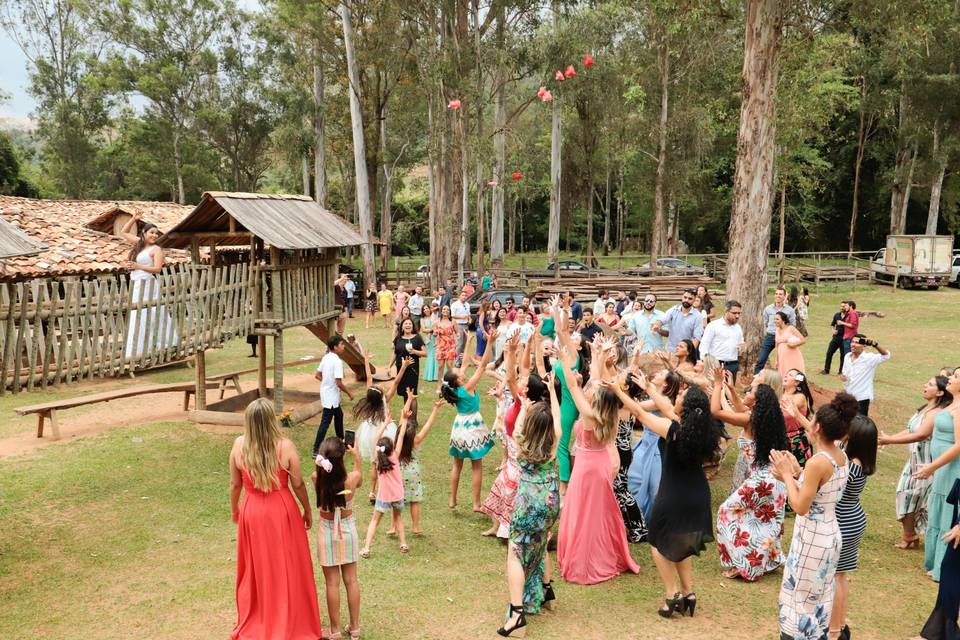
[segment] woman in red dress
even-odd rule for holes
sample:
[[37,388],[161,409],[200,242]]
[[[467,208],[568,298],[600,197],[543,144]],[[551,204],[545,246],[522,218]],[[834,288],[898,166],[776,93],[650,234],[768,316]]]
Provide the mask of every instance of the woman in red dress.
[[[237,526],[237,574],[236,583],[237,623],[231,634],[232,640],[318,640],[322,635],[313,568],[306,531],[312,524],[312,513],[295,445],[281,435],[271,401],[262,397],[252,402],[246,409],[244,434],[235,440],[230,456],[232,517]],[[299,508],[288,486],[288,480],[299,502]],[[241,493],[246,493],[241,504]]]

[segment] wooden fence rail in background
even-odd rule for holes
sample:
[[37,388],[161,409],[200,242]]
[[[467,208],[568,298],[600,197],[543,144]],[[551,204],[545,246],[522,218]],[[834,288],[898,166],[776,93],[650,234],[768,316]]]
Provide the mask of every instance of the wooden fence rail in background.
[[4,285],[0,289],[0,394],[72,383],[83,379],[119,375],[183,359],[197,351],[220,346],[230,338],[252,332],[254,323],[253,295],[255,273],[247,263],[215,267],[183,264],[165,268],[162,274],[138,284],[124,276],[119,279],[113,276],[87,280],[63,280],[43,279]]

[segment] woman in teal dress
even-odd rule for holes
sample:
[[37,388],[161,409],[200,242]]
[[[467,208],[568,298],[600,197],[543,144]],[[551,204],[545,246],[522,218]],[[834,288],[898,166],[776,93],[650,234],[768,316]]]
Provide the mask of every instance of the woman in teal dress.
[[952,508],[948,507],[946,500],[954,483],[960,476],[960,425],[960,377],[955,372],[946,388],[954,396],[954,401],[934,417],[931,445],[931,453],[933,460],[929,465],[920,465],[916,475],[918,479],[933,478],[928,505],[928,517],[925,542],[925,568],[935,581],[940,581],[940,566],[946,550],[946,545],[941,536],[952,528]]
[[435,354],[436,340],[433,333],[434,319],[432,308],[428,305],[424,305],[422,318],[420,322],[420,327],[424,337],[427,354],[424,360],[423,369],[424,381],[437,381],[438,368]]
[[[572,471],[572,462],[570,452],[570,442],[574,424],[580,416],[563,374],[561,361],[558,357],[553,367],[554,371],[554,376],[558,381],[560,389],[560,419],[562,431],[557,451],[557,458],[561,491],[564,493]],[[552,321],[556,331],[557,340],[563,349],[571,349],[577,352],[576,362],[574,369],[579,370],[581,363],[581,357],[579,353],[581,342],[579,334],[571,335],[565,330],[567,326],[568,310],[562,307],[558,297],[554,296],[549,307]]]
[[510,536],[507,557],[507,575],[510,598],[510,604],[504,624],[497,632],[501,637],[522,636],[527,624],[526,614],[537,614],[543,606],[550,608],[556,598],[552,588],[547,547],[551,530],[559,517],[560,507],[560,495],[555,462],[560,438],[560,411],[552,380],[546,380],[551,402],[524,402],[517,420],[514,435],[517,445],[517,461],[520,471],[510,526]]

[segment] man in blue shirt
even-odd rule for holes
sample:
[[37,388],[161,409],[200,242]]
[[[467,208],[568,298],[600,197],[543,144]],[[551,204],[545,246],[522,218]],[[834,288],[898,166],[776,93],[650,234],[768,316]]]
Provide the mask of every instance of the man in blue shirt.
[[579,302],[575,301],[575,294],[571,291],[567,291],[566,295],[569,301],[570,317],[573,320],[577,323],[579,323],[583,316],[583,309]]
[[796,325],[796,315],[794,309],[786,303],[787,292],[783,286],[777,286],[774,297],[774,302],[763,309],[763,323],[766,329],[765,335],[761,344],[760,351],[754,371],[754,376],[763,369],[771,353],[776,347],[775,339],[776,327],[774,318],[779,311],[786,314],[790,325]]
[[659,331],[664,323],[665,314],[661,311],[656,309],[657,297],[652,293],[647,293],[642,300],[643,308],[640,312],[634,313],[627,323],[626,329],[638,338],[638,347],[641,353],[647,353],[657,350],[663,349],[664,341]]
[[698,344],[704,330],[703,316],[698,310],[693,308],[693,303],[696,296],[696,290],[688,288],[684,290],[681,299],[681,303],[671,308],[665,315],[663,322],[663,326],[659,331],[660,335],[667,337],[666,351],[673,353],[680,342],[688,339]]

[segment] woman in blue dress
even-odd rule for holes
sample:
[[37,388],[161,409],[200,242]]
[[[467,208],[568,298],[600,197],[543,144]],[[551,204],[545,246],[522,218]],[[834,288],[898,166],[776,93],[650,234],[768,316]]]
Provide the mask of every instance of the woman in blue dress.
[[[633,452],[633,459],[628,470],[628,488],[636,500],[645,518],[649,517],[660,482],[662,467],[661,457],[664,441],[651,429],[644,429],[643,435],[635,446]],[[663,395],[675,403],[683,378],[673,369],[664,369],[655,375],[652,381],[660,390]],[[654,411],[653,402],[646,399],[640,406],[649,411]]]
[[424,359],[423,372],[423,379],[428,382],[437,381],[438,370],[435,351],[436,341],[433,331],[434,323],[434,319],[433,308],[429,305],[424,305],[420,325],[421,330],[425,343],[427,354]]

